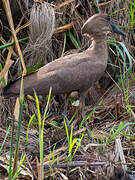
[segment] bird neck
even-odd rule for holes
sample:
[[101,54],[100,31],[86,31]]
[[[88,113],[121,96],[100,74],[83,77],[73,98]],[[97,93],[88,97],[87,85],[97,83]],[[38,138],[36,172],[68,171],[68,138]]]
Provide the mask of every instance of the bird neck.
[[102,36],[98,37],[100,36],[96,37],[93,37],[92,39],[92,43],[88,49],[86,50],[91,53],[96,54],[97,57],[98,55],[101,56],[107,57],[108,55],[108,50],[106,40],[106,36],[100,37]]
[[104,48],[107,52],[107,48],[106,37],[93,37],[92,39],[92,43],[90,47],[91,48],[92,48],[94,52],[95,49],[95,51],[99,50],[103,51]]

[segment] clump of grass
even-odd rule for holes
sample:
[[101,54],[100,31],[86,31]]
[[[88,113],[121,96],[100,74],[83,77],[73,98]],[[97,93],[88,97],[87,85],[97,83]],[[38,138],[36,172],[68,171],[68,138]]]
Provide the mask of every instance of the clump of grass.
[[[119,57],[118,55],[119,63],[120,75],[117,75],[119,83],[120,84],[122,85],[122,91],[126,102],[126,106],[125,107],[127,111],[128,114],[130,114],[131,108],[129,102],[129,83],[130,75],[132,71],[133,62],[132,64],[132,62],[130,53],[129,53],[127,48],[126,47],[124,43],[113,40],[108,40],[107,42],[112,45],[116,47],[117,53],[118,51]],[[121,65],[121,58],[122,60],[122,68]],[[127,58],[129,62],[128,64],[127,62]],[[129,67],[126,65],[129,64]],[[119,43],[120,47],[118,45]],[[126,58],[125,56],[126,53]],[[122,51],[121,49],[122,47]],[[114,69],[113,70],[114,72]]]
[[[77,150],[79,147],[83,138],[84,134],[81,135],[81,138],[74,138],[73,140],[73,123],[71,126],[71,131],[69,136],[69,134],[67,125],[65,120],[64,118],[64,123],[66,131],[68,142],[68,146],[69,150],[68,151],[68,161],[69,163],[73,161],[72,160],[77,151]],[[78,140],[78,143],[73,153],[72,153],[74,145],[77,143]]]
[[120,122],[120,123],[117,129],[114,131],[114,129],[116,125],[113,125],[113,126],[110,131],[109,136],[110,137],[106,138],[106,144],[105,142],[106,147],[110,142],[112,142],[113,139],[117,137],[115,136],[118,136],[121,132],[122,130],[128,126],[133,125],[135,125],[135,123],[133,122],[129,122],[125,124],[123,123],[125,122]]
[[[132,62],[130,52],[129,54],[128,50],[123,42],[121,42],[114,40],[107,40],[107,43],[112,45],[112,46],[116,47],[117,52],[119,53],[119,57],[123,59],[122,60],[123,64],[122,63],[123,67],[123,75],[126,79],[128,78],[130,73],[131,73],[132,69],[133,62],[132,64]],[[127,63],[125,55],[125,53],[129,62],[129,67],[127,67]],[[120,46],[121,48],[119,48],[118,44],[120,44]],[[120,80],[120,79],[121,78],[117,79]],[[122,50],[120,49],[122,48]]]
[[[46,116],[48,109],[49,103],[50,101],[52,88],[50,88],[50,89],[47,102],[45,109],[44,115],[42,120],[41,115],[41,114],[40,110],[38,97],[37,96],[35,91],[35,94],[34,92],[36,101],[37,109],[38,122],[39,130],[39,142],[40,158],[40,164],[41,170],[40,168],[41,179],[44,179],[44,174],[43,159],[44,155],[43,146],[43,139],[44,127]],[[40,178],[40,175],[39,176]]]

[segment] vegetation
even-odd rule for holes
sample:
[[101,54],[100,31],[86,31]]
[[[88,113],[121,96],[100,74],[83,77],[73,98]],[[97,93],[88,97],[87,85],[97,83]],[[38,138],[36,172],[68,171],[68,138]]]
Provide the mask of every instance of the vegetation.
[[[30,96],[24,97],[23,90],[23,77],[21,86],[19,101],[15,98],[3,99],[1,96],[0,103],[0,121],[1,125],[0,138],[1,145],[0,148],[0,179],[17,179],[21,178],[26,179],[43,179],[45,178],[56,179],[118,179],[131,178],[135,171],[134,163],[135,159],[135,86],[134,58],[135,38],[134,26],[135,24],[135,0],[126,1],[118,0],[101,2],[86,0],[82,1],[68,0],[52,1],[51,5],[55,12],[56,21],[54,30],[54,20],[49,10],[49,6],[45,9],[46,15],[42,17],[40,23],[44,22],[44,26],[42,26],[43,34],[40,36],[38,44],[34,44],[34,39],[37,35],[32,36],[34,31],[39,35],[41,30],[33,29],[34,25],[30,26],[30,18],[35,22],[40,14],[38,8],[36,12],[31,10],[33,4],[20,0],[9,0],[4,0],[0,2],[0,68],[1,88],[10,82],[25,74],[27,69],[27,74],[34,72],[45,64],[59,57],[76,52],[82,51],[88,47],[91,42],[87,37],[83,37],[81,33],[81,27],[87,18],[100,11],[109,14],[120,26],[128,36],[124,39],[116,35],[109,35],[107,40],[109,53],[108,58],[108,66],[105,74],[88,93],[86,101],[87,105],[85,111],[87,115],[78,126],[78,119],[80,118],[79,109],[77,102],[73,97],[69,98],[69,104],[66,116],[62,116],[63,106],[64,102],[62,96],[58,97],[51,96],[51,88],[47,97],[39,96],[34,91],[34,97]],[[36,7],[40,7],[41,3],[37,3]],[[10,12],[11,7],[11,14],[6,12]]]

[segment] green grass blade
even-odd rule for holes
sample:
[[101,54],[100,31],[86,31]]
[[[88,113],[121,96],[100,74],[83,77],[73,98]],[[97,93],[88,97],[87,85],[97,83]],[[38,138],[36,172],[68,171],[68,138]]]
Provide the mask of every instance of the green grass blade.
[[64,123],[66,131],[68,142],[68,144],[70,144],[69,135],[67,125],[65,120],[64,118]]
[[96,109],[96,107],[95,105],[91,112],[87,115],[85,119],[82,120],[79,126],[79,128],[82,128],[83,127],[83,123],[84,125],[85,123],[94,113]]
[[54,164],[55,157],[55,153],[56,143],[53,148],[53,162]]
[[36,92],[34,92],[36,101],[37,111],[38,120],[39,132],[39,142],[40,156],[41,170],[41,177],[43,177],[43,171],[44,173],[43,168],[42,160],[43,158],[43,142],[42,129],[41,114],[40,110],[38,96],[37,98]]
[[127,74],[127,75],[131,72],[132,68],[132,64],[131,55],[130,56],[129,52],[126,47],[124,43],[120,42],[119,43],[123,49],[127,56],[129,61],[129,68]]
[[[12,43],[8,43],[0,46],[0,50],[11,46],[15,45],[15,42],[10,42]],[[25,41],[29,39],[29,37],[24,37],[26,38],[23,38],[17,41],[20,43],[23,43],[21,42]]]
[[73,123],[71,126],[70,138],[70,142],[69,144],[71,147],[73,135]]
[[78,138],[74,138],[70,145],[69,150],[69,162],[71,162],[73,157],[72,156],[72,150],[75,144],[78,140]]
[[73,137],[73,123],[71,126],[70,138],[69,143],[69,162],[71,162],[72,154],[72,143],[75,141],[73,140],[72,142]]
[[9,180],[11,180],[12,176],[12,165],[13,151],[13,144],[14,130],[14,117],[13,115],[12,124],[12,131],[11,136],[10,149],[10,153],[9,166],[8,174]]
[[77,114],[78,110],[77,109],[68,123],[69,126]]
[[112,43],[117,43],[119,41],[113,40],[107,40],[107,43],[111,44],[112,45],[114,44]]
[[33,114],[30,119],[29,123],[28,124],[26,137],[26,145],[28,142],[28,134],[29,128],[32,122],[35,117],[35,114]]
[[69,32],[68,34],[72,42],[77,49],[81,50],[81,46],[80,45],[77,41],[76,39],[70,31]]
[[17,170],[14,176],[13,175],[13,180],[17,178],[17,177],[21,172],[23,169],[20,169],[22,164],[23,164],[23,163],[25,159],[26,155],[25,153],[22,157],[21,155],[21,159],[17,168]]
[[[36,93],[34,90],[34,93],[36,101],[37,110],[38,122],[39,130],[39,134],[41,134],[41,114],[39,105],[39,101]],[[40,139],[39,138],[39,140],[40,140]]]
[[109,65],[111,65],[113,72],[115,72],[115,68],[116,69],[112,62],[111,58],[110,57],[109,55],[108,58]]
[[52,87],[50,87],[49,93],[46,106],[45,109],[45,111],[42,125],[42,130],[44,130],[44,124],[46,116],[48,110],[50,99],[51,99]]
[[10,126],[9,126],[6,132],[6,134],[3,141],[1,146],[0,149],[0,154],[1,156],[2,150],[3,148],[7,138],[8,134],[9,134]]
[[132,0],[130,0],[130,24],[132,29],[134,25],[134,18],[135,4],[135,0],[134,3],[134,7],[132,4]]
[[[1,79],[2,84],[5,86],[6,84],[5,78],[3,76]],[[0,64],[0,72],[1,72],[3,68],[2,67],[1,62]]]
[[127,9],[125,8],[120,8],[122,9],[117,9],[119,10],[115,11],[109,15],[112,16],[114,14],[115,14],[121,11],[125,11]]
[[79,147],[84,136],[84,134],[82,134],[81,138],[77,140],[79,140],[79,142],[76,148],[75,149],[74,154],[73,152],[72,158],[73,160],[74,155],[75,155],[77,150]]
[[123,68],[123,72],[127,71],[128,70],[126,60],[124,56],[123,52],[116,44],[115,46],[116,48],[120,54],[124,63]]

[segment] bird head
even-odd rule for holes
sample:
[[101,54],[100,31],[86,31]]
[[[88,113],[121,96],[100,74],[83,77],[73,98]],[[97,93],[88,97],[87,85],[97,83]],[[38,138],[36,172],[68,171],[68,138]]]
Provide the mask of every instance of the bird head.
[[121,35],[126,36],[126,34],[111,20],[110,16],[109,16],[106,14],[96,14],[94,15],[87,20],[84,24],[82,28],[82,34],[87,34],[93,37],[99,36],[103,37],[101,36],[106,36],[106,35],[108,31],[112,31],[113,32]]

